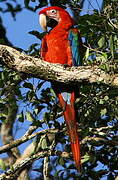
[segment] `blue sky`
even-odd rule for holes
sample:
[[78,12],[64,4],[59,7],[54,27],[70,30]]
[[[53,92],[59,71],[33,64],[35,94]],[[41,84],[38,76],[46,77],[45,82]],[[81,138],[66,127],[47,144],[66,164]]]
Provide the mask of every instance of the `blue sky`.
[[10,41],[16,46],[22,48],[26,50],[31,44],[38,42],[38,39],[33,36],[27,33],[30,31],[35,30],[41,31],[40,27],[38,23],[38,13],[34,13],[25,9],[24,10],[16,15],[16,22],[10,15],[10,13],[6,13],[2,15],[3,19],[4,26],[6,27],[7,31],[7,36]]
[[[12,18],[10,13],[3,13],[5,14],[0,13],[1,17],[2,17],[4,26],[5,26],[7,31],[7,35],[8,39],[12,42],[13,45],[24,49],[27,50],[30,45],[34,43],[39,43],[39,40],[32,35],[28,34],[29,31],[36,30],[41,32],[41,30],[38,21],[38,10],[37,12],[33,12],[24,8],[21,12],[17,13],[16,18],[16,20],[15,20]],[[20,5],[21,3],[23,8],[24,6],[23,1],[17,0],[17,1]],[[4,2],[2,3],[0,3],[0,7],[5,7]]]

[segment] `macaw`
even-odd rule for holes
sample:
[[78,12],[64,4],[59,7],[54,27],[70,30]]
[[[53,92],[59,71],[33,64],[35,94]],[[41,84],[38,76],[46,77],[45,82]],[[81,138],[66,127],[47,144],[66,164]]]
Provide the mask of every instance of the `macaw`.
[[[39,13],[39,22],[44,31],[47,31],[47,27],[51,28],[43,38],[42,41],[41,52],[40,52],[43,60],[51,63],[59,63],[68,66],[80,66],[82,63],[81,53],[82,43],[81,39],[80,34],[77,28],[74,28],[74,21],[67,11],[60,7],[54,6],[50,7],[49,7],[42,9]],[[63,110],[64,117],[67,127],[68,132],[70,137],[71,145],[72,152],[75,163],[77,169],[80,169],[81,165],[80,144],[78,135],[77,130],[77,120],[75,107],[74,105],[75,101],[79,94],[79,90],[74,86],[70,87],[70,85],[66,85],[62,83],[56,82],[57,83],[52,83],[52,86],[59,100],[61,106]]]

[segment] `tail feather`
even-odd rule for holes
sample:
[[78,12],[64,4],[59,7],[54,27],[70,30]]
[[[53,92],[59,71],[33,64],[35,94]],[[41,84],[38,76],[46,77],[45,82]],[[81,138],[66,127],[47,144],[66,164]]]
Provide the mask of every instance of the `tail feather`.
[[71,146],[71,148],[73,156],[75,163],[77,169],[80,170],[81,166],[81,159],[80,148],[80,144],[78,135],[77,130],[77,124],[75,114],[74,102],[74,98],[71,98],[71,104],[68,104],[66,103],[60,93],[58,96],[61,106],[64,108],[64,116],[66,123],[70,138]]
[[80,144],[78,140],[74,143],[71,142],[71,147],[74,159],[76,167],[80,172],[81,168],[81,161],[80,148]]

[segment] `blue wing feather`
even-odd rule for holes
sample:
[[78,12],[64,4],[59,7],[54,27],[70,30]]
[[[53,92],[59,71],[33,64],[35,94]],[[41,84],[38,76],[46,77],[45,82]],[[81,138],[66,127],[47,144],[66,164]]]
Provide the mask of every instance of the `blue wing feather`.
[[73,66],[81,66],[82,65],[81,50],[81,43],[82,45],[81,39],[79,33],[79,31],[75,28],[74,28],[70,30],[69,33],[68,37],[70,44],[72,55],[73,62]]

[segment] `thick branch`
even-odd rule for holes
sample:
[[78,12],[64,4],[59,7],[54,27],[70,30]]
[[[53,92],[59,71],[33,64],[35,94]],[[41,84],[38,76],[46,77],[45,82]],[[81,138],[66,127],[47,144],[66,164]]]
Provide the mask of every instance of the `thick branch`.
[[12,169],[9,169],[5,174],[4,172],[1,176],[0,174],[0,180],[13,179],[14,179],[19,175],[19,171],[20,171],[25,168],[29,165],[30,165],[32,164],[34,160],[47,156],[52,154],[52,151],[51,150],[47,151],[48,150],[41,152],[40,152],[31,156],[32,157],[29,157],[24,160],[23,160],[18,164],[14,165]]
[[118,146],[118,142],[117,141],[109,140],[105,138],[101,137],[87,137],[83,139],[81,143],[84,144],[87,142],[90,142],[98,145],[102,144],[100,145],[105,144],[112,146]]
[[43,176],[44,180],[50,180],[49,173],[49,157],[45,157],[44,159],[43,172]]
[[39,135],[39,134],[42,135],[40,134],[52,133],[56,133],[60,130],[56,129],[49,129],[41,131],[40,131],[33,134],[29,135],[29,133],[26,133],[24,136],[17,140],[13,141],[9,144],[3,145],[5,146],[0,147],[0,154],[5,152],[11,149],[20,145],[20,144],[24,143],[29,140]]
[[83,82],[83,81],[92,83],[97,82],[101,82],[108,85],[118,86],[118,74],[112,75],[110,75],[101,70],[98,66],[86,66],[76,67],[66,68],[65,70],[64,66],[58,64],[54,64],[42,61],[42,60],[38,58],[34,58],[30,56],[25,55],[14,49],[10,47],[6,46],[0,45],[0,53],[1,61],[5,63],[9,68],[16,70],[20,72],[26,73],[31,75],[31,76],[50,81],[57,81],[67,83],[65,84],[72,83],[79,83]]
[[19,162],[18,164],[14,164],[12,168],[13,169],[6,170],[8,171],[0,175],[0,180],[12,179],[12,180],[19,176],[19,173],[20,171],[28,166],[30,166],[35,160],[46,157],[55,155],[57,156],[66,157],[64,158],[69,158],[70,156],[71,155],[67,152],[62,152],[54,150],[43,150],[43,151],[30,155],[32,156],[27,157]]

